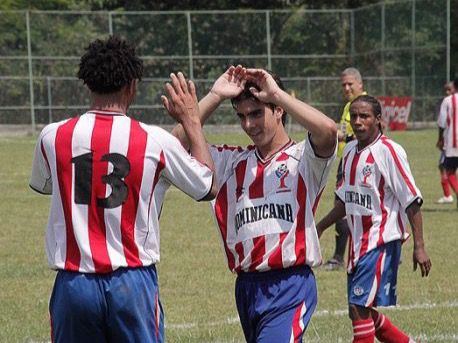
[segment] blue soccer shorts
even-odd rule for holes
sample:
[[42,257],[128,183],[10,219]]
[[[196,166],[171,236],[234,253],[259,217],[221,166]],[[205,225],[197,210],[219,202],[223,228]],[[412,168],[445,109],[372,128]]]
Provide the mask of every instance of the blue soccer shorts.
[[300,266],[285,269],[264,272],[240,273],[237,278],[235,294],[238,312],[245,338],[248,343],[279,343],[302,342],[302,337],[305,331],[317,304],[317,291],[315,278],[311,269],[307,266]]
[[397,275],[401,252],[401,240],[396,240],[383,245],[366,253],[358,262],[354,271],[347,276],[347,287],[348,303],[364,307],[391,306],[396,305],[397,294],[396,290],[397,284]]
[[157,276],[154,266],[138,268],[121,268],[107,274],[93,274],[62,271],[58,271],[50,301],[51,329],[52,343],[80,343],[84,342],[111,343],[146,342],[164,342],[164,319],[163,312],[159,299]]

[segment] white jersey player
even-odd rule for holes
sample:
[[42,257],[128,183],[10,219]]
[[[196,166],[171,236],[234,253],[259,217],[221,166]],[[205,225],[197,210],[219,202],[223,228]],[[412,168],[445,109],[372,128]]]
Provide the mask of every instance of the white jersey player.
[[[255,145],[246,148],[225,146],[212,146],[210,151],[215,162],[215,173],[219,188],[217,197],[213,203],[213,209],[227,258],[229,269],[237,274],[236,289],[237,308],[247,342],[300,342],[317,302],[316,284],[311,267],[322,263],[314,221],[314,213],[335,156],[337,141],[337,131],[335,123],[321,112],[286,93],[279,79],[261,69],[248,69],[238,66],[229,68],[215,83],[210,93],[199,102],[202,124],[223,100],[231,99],[242,127]],[[289,137],[284,126],[286,111],[309,132],[303,142],[295,143]],[[173,131],[186,144],[179,127]],[[167,101],[164,97],[164,105],[169,108]]]
[[[142,77],[143,64],[129,43],[116,37],[109,37],[106,41],[97,40],[91,43],[81,61],[78,75],[91,90],[91,110],[83,115],[46,126],[40,134],[35,151],[30,186],[38,192],[51,195],[51,206],[46,241],[47,256],[50,268],[58,270],[50,303],[52,342],[164,342],[164,319],[160,302],[155,264],[159,262],[159,219],[165,192],[172,183],[196,200],[211,200],[216,195],[216,187],[212,186],[213,164],[201,128],[197,112],[190,112],[183,103],[176,103],[173,115],[184,127],[191,142],[191,157],[176,138],[160,128],[146,125],[127,116],[127,111],[135,96],[137,82]],[[180,91],[185,99],[195,100],[195,90],[192,84],[183,84],[178,89],[168,85],[169,92]]]
[[[443,164],[446,173],[447,179],[454,192],[456,193],[458,200],[458,181],[456,175],[456,171],[458,168],[458,93],[454,93],[444,98],[442,102],[438,119],[439,134],[438,139],[437,146],[444,151],[445,157]],[[458,89],[458,79],[454,79],[453,84],[455,89]]]
[[414,240],[414,251],[413,256],[414,270],[420,266],[422,276],[428,276],[431,266],[431,262],[424,248],[422,222],[420,207],[422,203],[421,193],[416,186],[403,148],[382,134],[381,129],[381,106],[377,99],[366,95],[362,95],[353,100],[350,106],[350,120],[356,139],[345,147],[343,158],[343,182],[336,192],[339,200],[331,211],[316,225],[319,235],[337,220],[346,216],[350,231],[350,242],[348,268],[347,292],[349,307],[349,315],[353,325],[353,342],[358,343],[374,342],[375,336],[381,342],[413,342],[407,335],[392,324],[387,317],[375,310],[374,307],[396,305],[397,272],[400,259],[401,243],[407,236],[407,220],[411,224]]

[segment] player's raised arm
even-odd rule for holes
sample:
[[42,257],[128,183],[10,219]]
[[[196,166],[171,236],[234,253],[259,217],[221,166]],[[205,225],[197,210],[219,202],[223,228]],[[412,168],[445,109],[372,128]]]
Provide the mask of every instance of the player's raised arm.
[[[172,117],[180,123],[189,143],[189,148],[192,156],[202,163],[206,165],[214,172],[215,168],[205,138],[203,134],[199,116],[199,110],[197,101],[195,85],[191,80],[187,81],[181,72],[176,75],[171,73],[171,83],[166,83],[165,88],[170,98],[162,96],[162,100],[167,110]],[[212,189],[204,200],[212,199],[216,196],[217,190],[215,179],[213,179]]]
[[332,155],[335,149],[337,140],[337,130],[335,122],[317,109],[293,97],[281,89],[270,74],[264,70],[260,69],[246,69],[246,78],[256,84],[261,89],[257,91],[254,87],[249,90],[261,101],[265,103],[272,103],[282,108],[288,113],[302,126],[310,132],[312,142],[315,147],[315,151],[319,156],[326,157]]
[[422,215],[420,207],[415,201],[406,209],[406,213],[408,217],[409,221],[411,225],[414,241],[413,260],[413,268],[415,272],[418,266],[420,266],[421,273],[422,277],[426,277],[429,273],[432,265],[431,261],[425,250],[424,242],[423,237],[423,226]]
[[[242,92],[246,81],[244,77],[246,69],[239,65],[235,67],[231,66],[216,80],[208,94],[199,101],[199,116],[202,127],[209,117],[219,106],[223,101],[235,97]],[[185,148],[187,149],[189,146],[188,140],[183,129],[182,125],[178,124],[172,131],[172,134],[177,137]],[[167,109],[165,97],[161,97],[164,105]]]

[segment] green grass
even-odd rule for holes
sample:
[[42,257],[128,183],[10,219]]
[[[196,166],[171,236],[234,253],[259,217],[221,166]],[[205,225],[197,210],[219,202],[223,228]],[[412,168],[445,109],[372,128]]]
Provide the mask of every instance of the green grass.
[[[235,276],[228,272],[218,233],[213,222],[208,204],[194,202],[176,190],[171,190],[167,196],[161,220],[161,262],[158,267],[161,296],[166,315],[166,335],[168,342],[243,342],[243,335],[238,323],[233,293]],[[49,197],[37,195],[28,188],[28,180],[35,139],[31,137],[0,138],[0,192],[1,196],[0,215],[0,342],[49,342],[49,319],[47,307],[55,273],[47,268],[44,250],[44,238],[49,206]],[[434,147],[436,130],[388,133],[406,148],[416,181],[425,199],[423,210],[426,247],[433,263],[432,274],[424,280],[417,273],[412,273],[412,242],[405,243],[403,251],[403,262],[400,266],[398,288],[398,308],[385,310],[394,323],[423,342],[443,342],[458,341],[458,277],[457,272],[458,212],[455,205],[435,205],[433,201],[441,195],[439,176],[437,168],[438,152]],[[328,272],[316,269],[319,298],[317,310],[305,335],[305,342],[351,342],[351,325],[346,316],[346,279],[344,271]],[[334,177],[333,171],[317,213],[317,218],[321,218],[332,206]],[[249,141],[241,134],[209,136],[210,141],[245,144]],[[334,232],[330,229],[322,237],[323,258],[329,258],[334,248]],[[301,139],[301,135],[293,135],[297,139]]]

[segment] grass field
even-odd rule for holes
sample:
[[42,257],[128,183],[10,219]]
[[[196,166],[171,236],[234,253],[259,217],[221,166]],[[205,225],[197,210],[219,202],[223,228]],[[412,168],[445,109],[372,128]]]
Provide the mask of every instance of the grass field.
[[[244,342],[238,321],[233,294],[235,278],[227,269],[219,237],[213,223],[208,204],[195,202],[172,188],[167,196],[161,220],[161,262],[158,267],[161,296],[166,315],[166,337],[168,342]],[[50,198],[33,193],[27,186],[35,137],[0,138],[0,282],[0,342],[49,342],[48,301],[55,273],[47,268],[44,250],[44,237]],[[398,287],[398,307],[384,310],[396,324],[422,342],[458,342],[458,275],[457,271],[458,213],[455,205],[436,205],[432,202],[441,195],[437,166],[438,152],[435,148],[436,130],[387,133],[405,147],[418,185],[425,199],[423,210],[426,247],[434,264],[429,278],[423,279],[411,269],[412,242],[405,243],[403,251],[403,262],[400,267]],[[318,308],[305,335],[305,342],[351,342],[351,325],[346,316],[346,279],[344,271],[328,272],[316,269],[319,294]],[[317,212],[317,218],[321,218],[332,206],[334,171]],[[209,136],[209,141],[246,144],[248,140],[240,134]],[[325,260],[332,254],[334,237],[333,230],[327,230],[322,239],[322,249]]]

